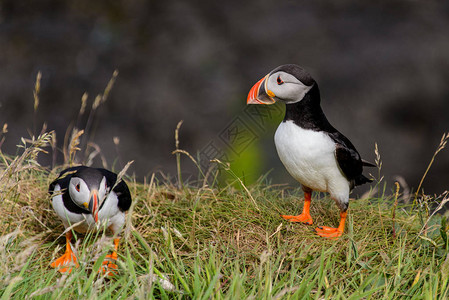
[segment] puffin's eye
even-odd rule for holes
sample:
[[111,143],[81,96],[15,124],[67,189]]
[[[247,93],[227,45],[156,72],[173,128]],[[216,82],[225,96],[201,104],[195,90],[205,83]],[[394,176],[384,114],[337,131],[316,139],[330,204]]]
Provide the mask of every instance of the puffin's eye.
[[77,184],[75,187],[76,191],[78,191],[79,193],[80,189],[80,184]]
[[277,78],[277,84],[279,85],[281,85],[285,82],[280,78],[280,74]]

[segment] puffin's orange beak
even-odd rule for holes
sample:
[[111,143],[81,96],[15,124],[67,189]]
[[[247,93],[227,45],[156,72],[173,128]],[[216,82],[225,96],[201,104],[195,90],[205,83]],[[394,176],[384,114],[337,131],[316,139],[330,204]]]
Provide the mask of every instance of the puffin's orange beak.
[[98,213],[99,209],[98,200],[98,191],[94,190],[91,193],[90,201],[88,207],[88,208],[91,212],[96,223],[97,221],[98,223]]
[[266,81],[268,77],[271,74],[268,74],[256,83],[251,89],[248,95],[247,100],[247,104],[264,104],[268,105],[273,104],[276,102],[273,98],[268,95],[266,89]]

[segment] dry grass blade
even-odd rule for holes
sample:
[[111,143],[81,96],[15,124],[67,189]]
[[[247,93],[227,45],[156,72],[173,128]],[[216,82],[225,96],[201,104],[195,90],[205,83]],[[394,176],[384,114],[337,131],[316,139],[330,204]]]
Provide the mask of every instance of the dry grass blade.
[[[91,166],[93,163],[94,158],[99,155],[102,163],[103,168],[107,169],[108,167],[107,161],[103,154],[102,154],[100,146],[92,142],[89,142],[86,149],[86,153],[88,153],[88,155],[84,162],[85,165],[87,166]],[[91,152],[90,149],[93,149]]]
[[443,208],[445,204],[449,202],[449,191],[446,191],[438,197],[435,198],[443,198],[439,204],[438,206],[427,219],[425,223],[422,227],[418,235],[419,237],[426,229],[427,231],[427,226],[432,217],[439,211]]
[[40,87],[40,83],[42,76],[41,72],[39,71],[36,77],[35,87],[33,93],[34,100],[34,104],[33,109],[34,107],[33,116],[33,135],[37,134],[36,133],[37,125],[37,112],[39,105],[39,97]]
[[36,112],[38,108],[39,104],[39,98],[40,86],[40,82],[42,77],[42,73],[39,71],[36,77],[35,88],[33,92],[34,100],[34,112]]
[[181,169],[181,159],[180,154],[183,154],[190,158],[190,159],[195,165],[202,176],[206,179],[204,174],[199,164],[190,153],[184,150],[180,149],[179,148],[179,131],[183,121],[181,121],[183,120],[179,121],[175,130],[175,144],[176,150],[173,151],[172,154],[176,155],[177,172],[178,178],[178,188],[181,189],[183,188],[183,183]]
[[408,204],[410,202],[411,196],[410,188],[407,182],[404,177],[403,177],[399,175],[395,175],[393,179],[397,182],[399,183],[403,190],[401,199],[404,203]]
[[85,111],[87,104],[88,94],[86,93],[85,92],[82,96],[81,101],[81,105],[79,113],[80,116],[84,114],[85,112]]
[[75,161],[76,152],[82,150],[78,147],[80,143],[80,137],[84,134],[84,130],[79,130],[75,128],[74,128],[72,132],[72,134],[68,148],[68,164],[71,166]]
[[[384,176],[381,176],[382,164],[382,162],[380,153],[377,142],[376,144],[375,142],[375,151],[374,149],[375,155],[375,162],[378,172],[377,183],[380,183],[384,178]],[[370,174],[370,175],[374,180],[375,178],[374,176]]]
[[446,147],[447,142],[449,138],[449,133],[444,133],[436,150],[432,157],[430,162],[420,182],[416,191],[413,203],[415,206],[418,196],[419,192],[420,193],[422,185],[434,161],[437,154]]
[[297,291],[300,287],[287,287],[283,289],[277,294],[273,297],[273,300],[283,299],[287,293],[293,293]]
[[8,125],[9,124],[5,123],[4,124],[1,131],[0,132],[0,150],[1,148],[3,143],[5,139],[5,136],[4,136],[8,131]]
[[86,92],[82,94],[81,100],[81,104],[80,109],[77,116],[75,124],[75,128],[80,128],[80,123],[81,119],[85,112],[87,105],[88,94]]
[[8,124],[7,123],[3,123],[5,124],[3,125],[1,133],[4,134],[6,134],[8,131],[7,127],[8,129]]
[[183,185],[181,173],[181,168],[180,153],[176,151],[179,151],[179,131],[181,126],[183,122],[183,120],[179,121],[175,130],[175,146],[176,150],[172,153],[176,155],[177,172],[178,178],[178,188],[181,189],[183,188]]
[[[115,184],[112,187],[109,191],[109,192],[113,191],[116,186],[122,181],[122,179],[126,173],[128,169],[134,161],[129,161],[118,174],[117,177]],[[106,199],[108,196],[108,194],[106,194],[105,197]]]
[[101,95],[97,95],[93,103],[92,107],[92,111],[95,111],[99,106],[102,102],[102,97]]
[[56,164],[57,152],[57,141],[56,132],[52,132],[50,145],[52,149],[52,169],[54,168]]
[[210,161],[213,162],[220,164],[218,165],[220,165],[228,172],[239,182],[243,189],[244,189],[258,211],[260,211],[260,209],[257,204],[255,200],[250,192],[243,182],[231,169],[229,165],[223,162],[218,159],[214,159]]
[[179,149],[174,151],[171,153],[176,155],[180,154],[183,154],[187,156],[196,166],[201,174],[203,175],[203,173],[200,165],[199,164],[190,153],[184,150]]
[[114,70],[113,74],[106,87],[101,98],[101,103],[103,103],[106,101],[113,86],[119,73],[118,70]]
[[395,222],[396,216],[396,210],[398,203],[398,198],[400,187],[399,183],[397,182],[395,182],[396,189],[394,197],[394,202],[392,212],[392,234],[393,238],[396,238],[396,226]]
[[134,161],[129,161],[122,169],[122,170],[118,173],[116,182],[111,190],[121,181],[123,177],[126,173],[128,169]]

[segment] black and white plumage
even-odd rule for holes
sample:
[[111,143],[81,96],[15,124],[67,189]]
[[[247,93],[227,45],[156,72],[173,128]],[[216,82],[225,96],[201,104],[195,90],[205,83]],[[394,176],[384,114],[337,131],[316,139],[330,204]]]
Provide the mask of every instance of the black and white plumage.
[[297,65],[290,64],[280,66],[272,71],[253,86],[247,98],[247,104],[272,104],[279,100],[286,104],[286,111],[284,119],[275,133],[275,144],[279,157],[288,171],[302,186],[305,193],[305,206],[302,214],[298,216],[282,216],[286,219],[312,224],[312,219],[309,212],[311,190],[330,193],[331,198],[335,200],[341,211],[341,220],[339,228],[321,227],[316,228],[318,234],[328,237],[338,237],[343,231],[349,200],[350,190],[355,186],[372,181],[362,174],[363,166],[374,166],[371,164],[363,161],[352,143],[329,123],[320,106],[320,95],[317,83],[306,71]]
[[[131,195],[125,182],[121,181],[116,185],[112,191],[110,189],[115,185],[117,178],[116,174],[105,169],[79,166],[66,169],[62,171],[57,179],[50,184],[49,191],[52,196],[52,205],[55,211],[66,227],[82,221],[85,221],[74,229],[83,233],[95,225],[95,216],[97,213],[97,221],[103,222],[107,222],[106,227],[109,227],[114,233],[118,233],[124,225],[125,217],[125,213],[129,208],[131,204]],[[97,194],[98,204],[94,203],[95,194]]]
[[[127,184],[122,180],[116,184],[117,178],[116,174],[105,169],[82,166],[77,166],[63,170],[60,174],[57,179],[52,182],[49,187],[49,192],[52,196],[52,206],[56,213],[63,223],[66,228],[76,224],[73,229],[78,232],[82,233],[97,228],[109,228],[115,236],[120,233],[125,223],[125,213],[130,207],[132,199]],[[72,256],[70,245],[71,233],[67,232],[67,245],[66,256],[52,264],[53,267],[59,267],[64,265],[71,260],[77,262]],[[114,241],[117,251],[118,243],[118,237]]]

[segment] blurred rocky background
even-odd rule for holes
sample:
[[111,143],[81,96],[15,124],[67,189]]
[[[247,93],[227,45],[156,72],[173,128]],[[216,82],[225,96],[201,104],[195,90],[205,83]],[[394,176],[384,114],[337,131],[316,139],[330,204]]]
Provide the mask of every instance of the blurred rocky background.
[[[364,158],[374,162],[374,144],[378,144],[383,163],[382,172],[386,181],[392,183],[396,175],[402,176],[410,186],[416,188],[444,132],[449,131],[449,1],[380,1],[365,3],[358,1],[174,1],[65,1],[55,0],[33,1],[1,0],[0,5],[0,125],[8,123],[8,131],[1,151],[11,154],[17,153],[16,145],[45,122],[57,134],[58,146],[62,147],[67,128],[76,121],[83,93],[88,92],[88,110],[77,123],[82,129],[96,95],[102,93],[116,68],[119,74],[107,101],[96,111],[90,135],[109,164],[120,168],[129,160],[136,161],[131,169],[140,180],[154,172],[176,175],[174,132],[178,120],[184,120],[180,133],[180,147],[196,156],[230,158],[237,173],[248,183],[271,170],[267,176],[275,183],[293,182],[277,157],[272,137],[284,108],[279,104],[261,111],[246,107],[246,96],[253,84],[277,65],[294,62],[307,69],[319,83],[323,108],[330,122],[351,140]],[[426,193],[440,193],[449,187],[449,150],[445,149],[438,156],[423,185]],[[36,115],[33,110],[33,88],[38,71],[42,72],[40,102]],[[198,172],[190,160],[183,157],[182,166],[186,179],[195,179]],[[43,156],[43,163],[51,165],[51,158]],[[116,147],[113,137],[119,137],[120,141]],[[57,159],[60,164],[63,158],[60,152]],[[264,115],[260,122],[255,116]]]

